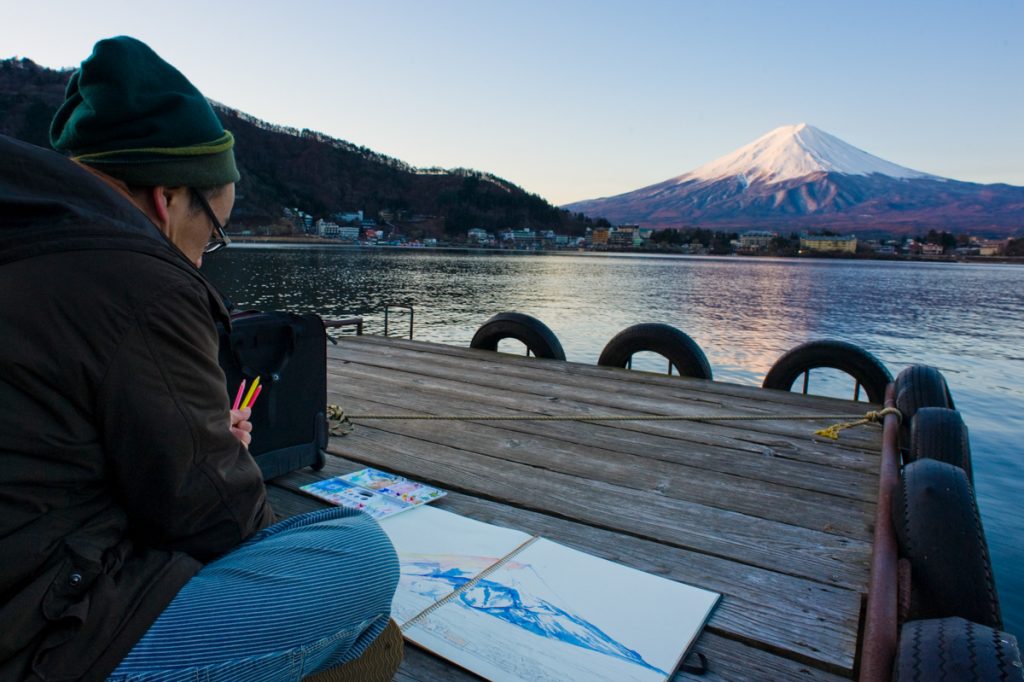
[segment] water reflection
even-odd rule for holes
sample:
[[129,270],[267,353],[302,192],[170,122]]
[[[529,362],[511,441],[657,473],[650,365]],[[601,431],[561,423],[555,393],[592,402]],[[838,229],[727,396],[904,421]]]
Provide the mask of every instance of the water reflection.
[[[382,303],[391,301],[415,306],[415,338],[467,347],[476,329],[494,313],[513,310],[536,316],[553,329],[571,361],[594,364],[607,341],[623,328],[641,322],[662,322],[678,327],[694,338],[707,354],[716,379],[758,385],[779,355],[804,341],[835,337],[861,346],[881,359],[894,374],[910,363],[925,362],[943,371],[971,432],[976,485],[993,556],[1008,631],[1024,635],[1024,579],[1018,567],[1024,563],[1024,550],[1018,540],[1024,529],[1016,504],[1024,495],[1021,460],[1024,358],[1019,342],[1024,336],[1024,267],[996,265],[817,261],[782,259],[627,257],[582,255],[552,256],[297,248],[251,249],[230,248],[206,260],[205,273],[243,308],[313,311],[326,316],[363,315],[369,333],[383,332]],[[815,375],[814,383],[833,395],[852,397],[852,385],[838,386],[839,378]],[[638,357],[634,367],[664,373],[666,363],[658,357]]]

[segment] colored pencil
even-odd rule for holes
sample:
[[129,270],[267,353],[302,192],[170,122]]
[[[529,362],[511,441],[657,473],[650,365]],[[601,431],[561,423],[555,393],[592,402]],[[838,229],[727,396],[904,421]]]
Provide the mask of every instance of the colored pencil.
[[232,408],[232,410],[238,410],[240,406],[243,394],[247,383],[245,379],[243,379],[238,389]]
[[259,385],[261,377],[257,376],[251,385],[248,392],[242,402],[241,407],[243,409],[247,408],[249,405],[253,395],[257,389]]
[[247,407],[251,408],[255,403],[262,390],[263,386],[261,384],[256,390],[253,394],[251,400],[248,402]]

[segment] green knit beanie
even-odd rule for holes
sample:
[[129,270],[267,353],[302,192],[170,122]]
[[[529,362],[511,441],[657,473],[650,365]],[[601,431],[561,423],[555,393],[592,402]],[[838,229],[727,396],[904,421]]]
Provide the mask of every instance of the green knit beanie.
[[97,42],[91,55],[72,76],[67,86],[65,100],[51,123],[50,140],[54,149],[133,185],[211,187],[237,182],[239,177],[233,154],[234,138],[222,126],[207,100],[179,71],[159,57],[150,47],[133,38],[122,36]]

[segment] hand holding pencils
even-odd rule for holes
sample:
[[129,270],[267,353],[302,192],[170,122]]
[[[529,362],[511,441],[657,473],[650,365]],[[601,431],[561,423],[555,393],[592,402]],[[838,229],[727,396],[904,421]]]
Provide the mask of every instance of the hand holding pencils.
[[242,444],[248,446],[251,442],[252,424],[248,420],[250,413],[244,411],[252,407],[261,392],[260,378],[257,376],[246,394],[245,390],[247,382],[243,379],[236,394],[231,413],[231,431]]

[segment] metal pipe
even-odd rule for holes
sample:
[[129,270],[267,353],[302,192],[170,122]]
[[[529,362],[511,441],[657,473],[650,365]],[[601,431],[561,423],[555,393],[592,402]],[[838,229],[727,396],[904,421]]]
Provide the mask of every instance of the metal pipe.
[[[892,507],[899,483],[899,454],[897,440],[900,422],[898,415],[890,414],[884,418],[883,427],[879,479],[879,490],[876,512],[871,567],[865,615],[865,625],[861,644],[859,681],[864,682],[890,682],[898,640],[897,573],[898,551],[892,520]],[[885,393],[885,407],[895,407],[895,386],[890,382]]]

